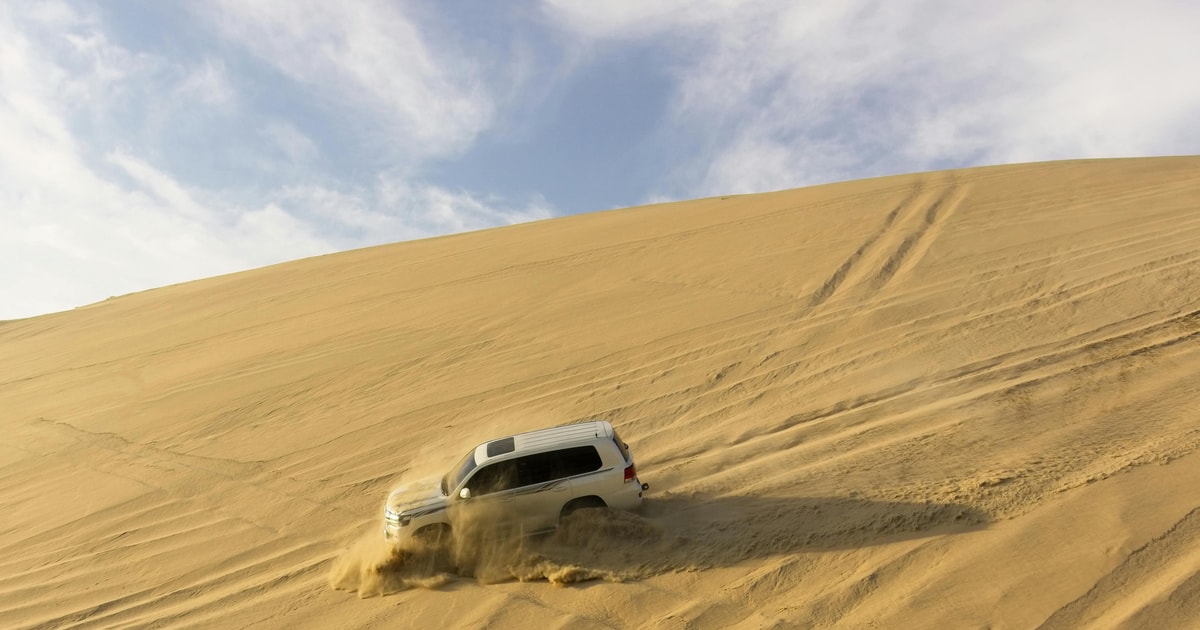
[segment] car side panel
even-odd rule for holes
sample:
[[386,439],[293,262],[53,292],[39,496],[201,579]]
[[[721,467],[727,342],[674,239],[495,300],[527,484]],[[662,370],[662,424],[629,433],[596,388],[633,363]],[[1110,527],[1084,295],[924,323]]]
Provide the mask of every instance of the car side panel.
[[561,479],[517,489],[513,505],[520,521],[522,530],[527,533],[550,529],[556,526],[558,514],[562,507],[571,497],[571,485],[566,479]]
[[641,502],[641,492],[640,483],[635,482],[625,483],[624,478],[624,470],[629,464],[611,440],[597,442],[596,446],[603,462],[602,468],[594,473],[578,476],[571,479],[573,497],[598,496],[610,507],[620,509],[630,509],[638,507]]

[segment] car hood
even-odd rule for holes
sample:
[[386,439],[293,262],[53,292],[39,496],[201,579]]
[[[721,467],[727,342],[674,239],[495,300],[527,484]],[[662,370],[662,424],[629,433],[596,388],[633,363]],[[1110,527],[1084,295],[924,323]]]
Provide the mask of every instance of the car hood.
[[441,494],[439,477],[415,482],[395,489],[387,496],[386,507],[392,511],[398,513],[403,512],[411,514],[415,512],[422,512],[445,507],[447,503],[447,497]]

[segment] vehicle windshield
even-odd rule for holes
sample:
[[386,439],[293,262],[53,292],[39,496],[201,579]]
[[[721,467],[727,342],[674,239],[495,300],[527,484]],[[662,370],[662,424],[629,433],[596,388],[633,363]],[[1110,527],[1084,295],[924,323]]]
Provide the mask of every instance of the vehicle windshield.
[[449,496],[450,490],[457,487],[476,467],[476,462],[474,456],[476,449],[472,448],[458,463],[453,466],[450,470],[443,478],[441,484],[441,491],[444,496]]

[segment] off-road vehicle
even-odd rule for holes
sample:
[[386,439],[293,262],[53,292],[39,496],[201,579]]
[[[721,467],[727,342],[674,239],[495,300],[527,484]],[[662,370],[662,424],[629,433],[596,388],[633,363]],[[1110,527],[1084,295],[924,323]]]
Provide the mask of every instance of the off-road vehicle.
[[592,421],[539,430],[488,441],[472,449],[438,481],[398,490],[388,496],[385,506],[384,535],[389,542],[398,543],[411,538],[439,540],[449,535],[462,520],[481,513],[526,535],[555,528],[563,517],[583,507],[606,507],[629,510],[639,506],[648,484],[640,483],[630,450],[608,421]]

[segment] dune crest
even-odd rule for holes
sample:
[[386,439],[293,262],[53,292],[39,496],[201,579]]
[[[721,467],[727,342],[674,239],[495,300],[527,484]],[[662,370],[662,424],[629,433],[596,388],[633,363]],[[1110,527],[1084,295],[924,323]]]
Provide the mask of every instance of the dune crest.
[[[72,311],[0,324],[0,628],[191,627],[580,627],[734,628],[799,627],[1187,628],[1200,616],[1200,385],[1200,157],[1040,163],[906,175],[756,195],[723,197],[597,213],[325,256],[129,295]],[[391,487],[422,475],[440,473],[469,447],[488,438],[591,417],[609,418],[632,447],[650,491],[640,515],[586,510],[550,537],[492,540],[443,556],[418,549],[394,553],[379,540],[381,503]]]

